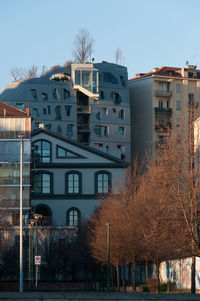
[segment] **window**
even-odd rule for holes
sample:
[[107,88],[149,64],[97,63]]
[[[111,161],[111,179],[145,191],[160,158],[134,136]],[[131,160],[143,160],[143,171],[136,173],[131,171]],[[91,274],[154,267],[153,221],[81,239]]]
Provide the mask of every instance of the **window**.
[[67,124],[67,137],[71,138],[73,135],[73,129],[74,125],[72,124]]
[[51,112],[51,106],[49,105],[47,107],[48,113],[50,116]]
[[101,108],[102,117],[103,116],[109,115],[108,114],[108,108]]
[[42,99],[43,101],[48,100],[48,94],[44,92],[42,92],[41,95],[42,95]]
[[80,211],[76,208],[70,208],[67,212],[67,225],[76,227],[79,226],[80,222]]
[[46,115],[47,113],[47,109],[45,108],[43,108],[43,114]]
[[46,124],[46,127],[45,125],[46,129],[51,130],[52,125],[50,124]]
[[193,93],[189,93],[188,98],[189,96],[189,105],[194,106],[194,94]]
[[103,133],[105,137],[106,135],[106,138],[109,134],[109,128],[110,127],[106,126],[101,127],[103,128]]
[[101,136],[101,126],[99,125],[95,125],[94,128],[94,132],[97,136]]
[[37,194],[48,194],[52,193],[51,188],[52,190],[52,174],[48,172],[49,173],[42,172],[34,174],[33,179],[33,192]]
[[104,93],[104,91],[100,91],[100,98],[103,99],[105,98]]
[[176,110],[179,110],[180,112],[181,108],[181,102],[180,101],[176,101]]
[[115,84],[118,84],[118,80],[117,79],[112,73],[108,72],[103,72],[103,78],[104,82]]
[[159,91],[163,91],[163,83],[159,83]]
[[97,120],[101,120],[101,113],[99,112],[96,113],[96,118]]
[[34,162],[41,163],[50,163],[51,159],[51,145],[48,141],[42,140],[40,140],[33,143],[34,147],[34,149],[33,158]]
[[71,106],[69,105],[65,105],[65,110],[66,116],[70,116],[71,108]]
[[36,89],[31,89],[31,94],[34,99],[37,100],[37,94]]
[[123,109],[119,111],[119,118],[121,119],[125,119],[125,113],[124,109]]
[[159,108],[162,109],[163,109],[163,100],[159,100]]
[[111,92],[111,97],[116,105],[120,104],[121,102],[121,95],[119,93],[115,92]]
[[63,91],[63,97],[65,100],[68,99],[71,95],[69,91],[64,88]]
[[124,87],[126,87],[126,81],[124,76],[120,75],[121,86],[122,85]]
[[167,92],[171,91],[170,90],[170,84],[171,83],[167,82]]
[[57,120],[61,120],[61,106],[60,105],[55,107],[55,112],[56,116],[55,119]]
[[111,192],[111,173],[106,171],[100,171],[95,174],[95,192],[98,193],[107,193]]
[[176,128],[179,128],[180,126],[181,121],[180,118],[176,118]]
[[181,85],[180,84],[176,84],[176,93],[181,93]]
[[62,129],[60,125],[58,125],[57,128],[56,132],[58,135],[62,135]]
[[116,114],[116,108],[112,108],[113,113]]
[[119,127],[118,130],[118,134],[121,135],[125,135],[125,127]]
[[54,88],[56,89],[53,89],[52,93],[53,97],[53,99],[57,99],[55,100],[60,99],[60,95],[59,94],[58,88]]
[[39,110],[37,108],[33,108],[32,113],[35,118],[39,117],[40,115],[39,114]]
[[57,158],[80,158],[81,156],[64,148],[57,145],[56,151],[57,153]]
[[68,171],[70,172],[66,173],[66,193],[69,194],[80,194],[81,192],[81,187],[82,189],[81,182],[81,173],[78,171]]

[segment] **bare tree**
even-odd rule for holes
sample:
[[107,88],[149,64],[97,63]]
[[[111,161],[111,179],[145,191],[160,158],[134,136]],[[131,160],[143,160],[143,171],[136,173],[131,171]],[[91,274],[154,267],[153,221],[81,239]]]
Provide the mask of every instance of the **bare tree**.
[[19,68],[15,67],[17,68],[13,68],[10,70],[10,74],[13,80],[15,81],[20,79],[24,77],[23,76],[24,72],[22,68]]
[[76,62],[81,63],[88,62],[86,61],[91,60],[91,56],[93,52],[94,39],[91,37],[87,29],[81,28],[76,36],[74,41],[74,45],[73,56]]

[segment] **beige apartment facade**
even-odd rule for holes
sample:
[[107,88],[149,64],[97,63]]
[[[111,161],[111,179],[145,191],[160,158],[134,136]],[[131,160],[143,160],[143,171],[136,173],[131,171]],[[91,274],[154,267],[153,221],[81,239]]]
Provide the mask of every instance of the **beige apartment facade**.
[[140,160],[147,154],[145,153],[154,149],[159,143],[163,143],[165,139],[165,136],[169,135],[171,129],[178,130],[182,124],[187,124],[191,122],[191,112],[198,116],[200,113],[199,102],[200,104],[200,70],[196,70],[196,66],[189,65],[185,68],[166,67],[154,68],[151,72],[143,74],[137,74],[135,78],[129,80],[129,84],[131,111],[131,135],[132,147],[131,151],[132,157],[137,155]]

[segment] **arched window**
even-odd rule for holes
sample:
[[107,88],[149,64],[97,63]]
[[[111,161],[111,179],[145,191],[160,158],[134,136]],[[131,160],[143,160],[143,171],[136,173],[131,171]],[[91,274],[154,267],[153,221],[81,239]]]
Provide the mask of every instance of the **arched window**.
[[33,175],[33,192],[36,194],[51,194],[53,189],[52,188],[52,173],[48,172],[38,172]]
[[66,173],[66,193],[69,194],[81,194],[82,186],[82,182],[81,184],[82,178],[82,174],[78,171],[70,171]]
[[39,204],[35,206],[34,206],[32,211],[35,213],[43,215],[42,216],[42,218],[38,220],[38,225],[45,226],[50,226],[52,223],[52,212],[48,205],[43,204]]
[[103,194],[111,192],[111,173],[107,171],[99,171],[95,173],[95,192],[101,194]]
[[72,226],[78,227],[80,223],[80,212],[77,208],[73,207],[71,208],[67,211],[67,217],[66,215],[67,221],[67,225]]
[[50,163],[51,161],[51,143],[45,140],[38,140],[33,143],[34,148],[33,153],[33,159],[35,163]]

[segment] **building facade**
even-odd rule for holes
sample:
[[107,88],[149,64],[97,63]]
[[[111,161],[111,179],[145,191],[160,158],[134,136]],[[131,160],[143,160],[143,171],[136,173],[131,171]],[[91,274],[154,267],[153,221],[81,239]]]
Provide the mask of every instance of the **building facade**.
[[145,155],[146,151],[154,149],[159,143],[163,143],[170,130],[178,130],[181,125],[188,125],[191,121],[191,114],[195,112],[198,117],[199,112],[200,92],[200,70],[197,70],[195,66],[188,65],[187,68],[164,67],[158,68],[154,68],[151,72],[143,74],[137,74],[135,78],[129,80],[130,99],[131,107],[131,135],[132,155],[137,154],[141,160]]
[[124,183],[125,179],[126,169],[128,165],[126,161],[117,158],[106,154],[93,148],[79,144],[74,141],[57,135],[45,129],[40,129],[33,132],[32,137],[32,144],[34,149],[32,171],[32,189],[31,198],[33,210],[32,211],[43,215],[42,221],[44,224],[63,227],[66,226],[78,226],[80,222],[86,220],[92,214],[103,199],[105,195],[111,192],[116,193],[115,188]]
[[20,169],[21,135],[23,138],[22,150],[23,154],[23,216],[28,219],[30,207],[30,174],[31,152],[31,118],[29,114],[29,109],[25,112],[0,101],[0,220],[2,225],[7,226],[19,225],[19,214],[20,192]]
[[88,63],[82,64],[72,64],[68,66],[53,69],[43,74],[38,78],[33,78],[24,80],[16,81],[8,85],[0,95],[0,99],[21,109],[28,105],[34,118],[32,126],[34,130],[38,128],[40,124],[44,124],[44,127],[58,134],[84,144],[97,148],[102,151],[123,158],[130,159],[130,110],[127,69],[122,66],[105,62],[93,64]]

